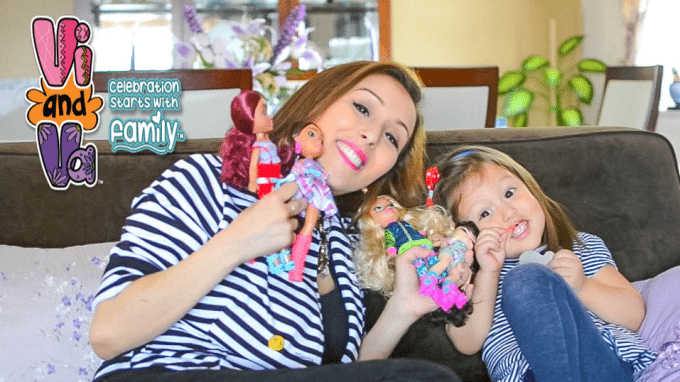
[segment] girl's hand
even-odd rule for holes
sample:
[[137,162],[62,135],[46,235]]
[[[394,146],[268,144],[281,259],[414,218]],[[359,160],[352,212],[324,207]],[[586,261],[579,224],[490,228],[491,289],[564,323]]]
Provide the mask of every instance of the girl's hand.
[[504,233],[501,229],[495,228],[488,228],[480,231],[480,232],[475,243],[475,255],[480,266],[480,270],[491,272],[499,272],[503,265],[505,258],[505,246],[509,233]]
[[307,207],[307,199],[292,199],[298,189],[296,183],[289,182],[270,193],[243,211],[231,222],[227,228],[219,232],[206,245],[220,246],[229,243],[243,249],[238,251],[241,263],[257,257],[269,255],[291,245],[294,239],[294,232],[298,226],[298,220],[294,217]]
[[571,251],[562,249],[556,252],[552,260],[548,263],[548,267],[564,278],[567,283],[577,295],[580,291],[586,279],[584,273],[582,264],[579,258]]
[[417,257],[427,257],[432,251],[419,246],[417,246],[396,257],[395,286],[394,291],[389,300],[396,299],[400,308],[402,315],[405,315],[409,321],[414,322],[424,315],[438,308],[437,304],[429,297],[423,296],[418,293],[420,282],[415,267],[412,263]]

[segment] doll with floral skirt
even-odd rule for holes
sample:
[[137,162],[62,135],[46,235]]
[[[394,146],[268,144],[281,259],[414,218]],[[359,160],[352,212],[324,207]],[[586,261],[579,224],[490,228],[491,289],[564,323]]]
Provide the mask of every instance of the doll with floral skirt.
[[[471,278],[472,247],[468,245],[468,235],[462,232],[467,228],[456,228],[442,207],[436,206],[421,208],[406,209],[390,196],[381,195],[372,203],[366,204],[360,211],[358,222],[361,237],[355,256],[359,280],[363,287],[380,292],[388,297],[394,289],[395,275],[394,259],[398,255],[415,246],[420,246],[432,251],[427,257],[415,259],[414,264],[421,280],[420,294],[430,297],[442,308],[437,314],[445,316],[444,322],[451,322],[457,326],[462,326],[471,309],[471,304],[467,304],[467,298],[457,285],[466,286]],[[461,256],[454,257],[450,254],[458,254],[461,247],[457,242],[465,239],[465,250]],[[457,277],[455,282],[446,277],[457,272]],[[446,251],[438,253],[434,250],[441,245]]]
[[[290,256],[294,264],[289,273],[289,281],[302,281],[305,260],[311,245],[313,231],[322,211],[324,219],[329,219],[338,212],[332,192],[327,181],[328,177],[319,163],[314,159],[319,157],[323,151],[323,134],[316,124],[310,123],[303,128],[295,137],[295,151],[299,158],[293,166],[288,176],[279,182],[294,181],[298,184],[298,191],[294,197],[307,199],[308,203],[304,216],[304,222],[300,231],[297,235],[290,251]],[[271,255],[267,259],[275,264],[283,264],[284,270],[289,270],[290,266],[287,262],[288,255],[283,251],[278,254]],[[278,255],[278,259],[270,257]]]
[[262,95],[254,91],[244,89],[231,102],[231,115],[235,126],[227,132],[220,150],[223,162],[221,177],[222,181],[235,188],[244,189],[257,193],[260,198],[273,190],[274,180],[281,177],[281,163],[276,145],[269,138],[269,132],[273,130],[273,122],[272,117],[266,114],[266,101]]

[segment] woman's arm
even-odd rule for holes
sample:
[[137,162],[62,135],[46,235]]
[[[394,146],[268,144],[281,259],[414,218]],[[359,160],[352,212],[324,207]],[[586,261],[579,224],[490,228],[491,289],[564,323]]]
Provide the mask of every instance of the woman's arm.
[[372,328],[363,339],[359,354],[359,360],[372,360],[388,358],[400,340],[412,324],[425,314],[437,308],[436,304],[431,298],[422,296],[418,293],[419,283],[418,277],[412,262],[417,257],[426,257],[431,251],[420,247],[415,247],[396,257],[395,287],[394,292],[387,302],[383,311]]
[[146,343],[164,332],[180,319],[237,266],[250,259],[269,254],[291,244],[294,230],[297,225],[296,219],[290,219],[306,207],[306,200],[289,200],[298,191],[295,183],[288,183],[246,209],[225,229],[219,232],[197,251],[168,269],[147,275],[136,280],[116,296],[99,304],[94,315],[90,330],[91,345],[96,354],[104,359],[109,359]]

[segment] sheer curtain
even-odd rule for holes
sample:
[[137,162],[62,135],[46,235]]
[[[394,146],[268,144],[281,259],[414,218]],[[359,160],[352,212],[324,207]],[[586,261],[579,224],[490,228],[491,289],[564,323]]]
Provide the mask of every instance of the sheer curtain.
[[[660,64],[664,66],[663,80],[661,89],[660,110],[664,110],[675,105],[669,94],[669,87],[673,80],[672,67],[680,68],[680,50],[678,46],[677,38],[680,27],[678,23],[680,16],[680,0],[639,0],[648,2],[644,19],[644,23],[640,29],[637,41],[637,50],[635,56],[634,64],[640,66],[656,65]],[[635,0],[622,0],[626,1],[637,1]]]

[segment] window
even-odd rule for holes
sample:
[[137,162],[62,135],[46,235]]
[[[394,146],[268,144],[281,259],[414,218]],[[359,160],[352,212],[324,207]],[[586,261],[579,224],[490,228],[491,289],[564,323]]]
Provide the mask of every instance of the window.
[[379,0],[190,0],[74,0],[76,11],[84,19],[89,21],[93,29],[93,39],[91,43],[97,55],[94,65],[94,71],[145,70],[163,70],[172,68],[174,43],[178,41],[188,42],[191,35],[183,18],[184,4],[193,4],[202,20],[204,29],[227,36],[231,33],[222,21],[238,21],[246,10],[251,19],[264,18],[266,24],[278,31],[281,17],[296,5],[305,4],[307,8],[306,26],[316,28],[310,35],[310,40],[321,54],[327,66],[355,60],[374,59],[389,59],[389,1]]
[[661,86],[660,109],[664,110],[675,105],[670,96],[669,87],[673,81],[672,68],[674,67],[680,70],[680,52],[674,40],[677,17],[680,13],[680,0],[650,0],[640,34],[635,64],[639,66],[664,65],[663,81]]

